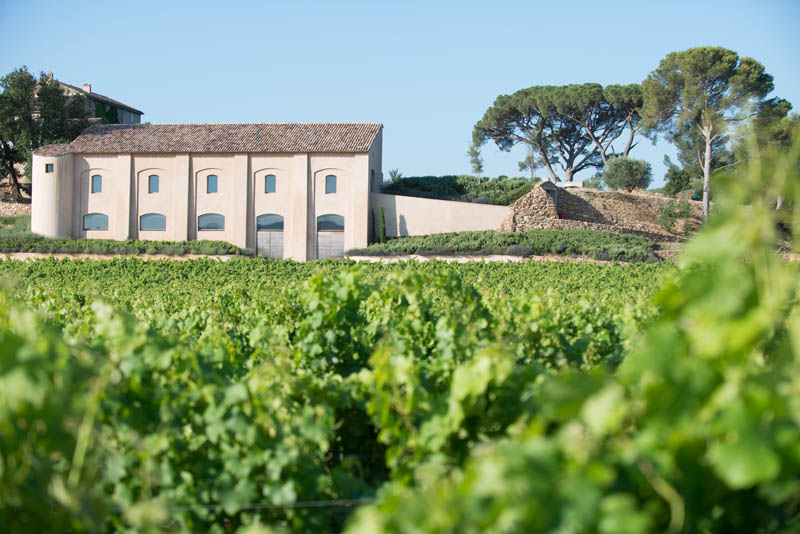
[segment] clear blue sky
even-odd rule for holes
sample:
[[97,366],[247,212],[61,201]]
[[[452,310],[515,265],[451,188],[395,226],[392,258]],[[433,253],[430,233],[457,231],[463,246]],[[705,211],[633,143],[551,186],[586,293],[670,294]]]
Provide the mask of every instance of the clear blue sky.
[[[0,74],[26,64],[32,72],[52,71],[59,80],[76,85],[91,81],[93,90],[144,111],[144,120],[153,123],[330,121],[378,121],[384,124],[384,174],[396,167],[405,175],[469,173],[467,151],[473,126],[497,96],[530,86],[591,82],[605,84],[640,82],[668,52],[703,45],[723,46],[760,61],[775,78],[775,93],[800,108],[800,0],[582,2],[578,1],[478,2],[299,1],[227,2],[179,1],[52,2],[0,0]],[[483,149],[487,176],[518,175],[517,163],[525,154],[520,148],[505,154],[489,143]],[[656,186],[663,180],[663,155],[674,151],[664,140],[653,147],[646,140],[631,154],[653,163]]]

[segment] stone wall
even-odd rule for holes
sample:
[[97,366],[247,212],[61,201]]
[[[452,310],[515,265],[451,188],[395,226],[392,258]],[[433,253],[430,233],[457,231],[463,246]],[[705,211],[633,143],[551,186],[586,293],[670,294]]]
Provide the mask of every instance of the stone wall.
[[[509,207],[509,213],[501,225],[500,231],[526,231],[532,229],[581,229],[604,230],[645,236],[658,241],[685,241],[685,236],[665,231],[657,222],[659,209],[672,199],[648,193],[629,193],[617,191],[600,191],[582,188],[561,189],[550,182],[541,182],[529,194],[519,199]],[[693,208],[698,224],[701,209],[699,203],[693,202]]]

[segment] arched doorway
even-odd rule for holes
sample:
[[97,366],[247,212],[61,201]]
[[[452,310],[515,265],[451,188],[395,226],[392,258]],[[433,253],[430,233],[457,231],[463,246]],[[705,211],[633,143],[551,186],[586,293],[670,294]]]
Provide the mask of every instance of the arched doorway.
[[344,257],[344,217],[339,215],[331,214],[317,216],[317,258],[319,259]]
[[279,259],[283,259],[283,242],[284,218],[276,214],[264,214],[257,217],[257,236],[256,245],[258,254],[264,257]]

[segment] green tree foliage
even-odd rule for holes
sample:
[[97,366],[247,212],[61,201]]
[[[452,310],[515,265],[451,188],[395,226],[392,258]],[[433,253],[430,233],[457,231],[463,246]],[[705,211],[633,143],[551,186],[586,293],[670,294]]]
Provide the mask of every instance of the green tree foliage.
[[638,86],[609,86],[607,93],[597,84],[562,86],[536,86],[521,90],[511,95],[500,95],[476,125],[473,132],[473,142],[479,145],[491,139],[504,151],[519,143],[527,146],[546,170],[552,181],[561,181],[554,168],[560,166],[565,181],[572,181],[575,174],[585,169],[602,167],[613,142],[621,136],[626,128],[630,128],[630,137],[624,151],[626,155],[634,145],[632,136],[640,128],[639,103],[641,96]]
[[530,175],[530,179],[532,182],[536,180],[535,175],[535,170],[541,167],[542,165],[541,159],[538,159],[535,154],[532,146],[529,146],[529,152],[525,158],[522,161],[518,162],[518,167],[521,172],[529,171]]
[[614,85],[604,88],[598,84],[589,83],[580,85],[570,85],[554,89],[551,94],[556,111],[583,127],[583,135],[591,140],[605,165],[608,161],[607,154],[612,149],[612,145],[628,128],[629,138],[623,152],[626,157],[634,145],[633,139],[641,124],[639,110],[642,104],[641,87],[636,84],[625,86]]
[[471,169],[476,176],[478,183],[482,182],[481,181],[481,176],[484,169],[483,163],[483,159],[480,152],[480,146],[473,143],[470,147],[467,152],[467,156],[469,157]]
[[20,175],[16,165],[30,162],[33,149],[46,144],[72,141],[87,125],[83,96],[66,96],[56,82],[43,74],[37,82],[24,66],[4,76],[0,81],[0,145],[0,173],[9,178],[14,187],[17,198],[21,199],[19,180]]
[[759,152],[773,148],[789,149],[794,141],[794,134],[800,125],[800,117],[796,114],[789,114],[792,108],[791,102],[776,97],[759,102],[756,113],[748,128],[743,129],[734,141],[733,151],[738,160],[745,160],[754,149],[748,144],[753,143]]
[[[701,134],[693,127],[686,125],[676,131],[668,133],[667,137],[675,146],[677,150],[677,162],[673,162],[669,156],[665,156],[664,161],[668,168],[664,181],[678,179],[680,183],[686,182],[684,189],[676,189],[676,193],[682,190],[691,189],[701,194],[703,187],[705,142]],[[711,178],[718,172],[737,163],[733,153],[729,148],[729,135],[722,135],[715,138],[711,144]],[[669,174],[672,168],[681,172]],[[710,190],[709,196],[713,198],[713,190]]]
[[584,180],[583,185],[584,187],[599,190],[603,190],[604,188],[603,177],[601,172],[595,173],[595,175],[588,179]]
[[618,156],[610,159],[603,172],[603,181],[610,189],[631,191],[634,189],[646,189],[652,181],[652,169],[650,164],[643,160],[639,160],[623,156]]
[[402,173],[396,168],[394,168],[389,171],[389,175],[390,181],[391,183],[395,183],[401,180],[402,178]]
[[664,177],[665,182],[664,189],[664,193],[668,195],[673,196],[680,192],[694,188],[695,182],[688,171],[673,163],[668,156],[665,156],[665,163],[668,167]]
[[[636,135],[641,131],[643,124],[641,113],[641,109],[643,105],[643,98],[640,84],[629,84],[627,85],[612,85],[606,86],[603,90],[603,95],[611,110],[618,118],[622,118],[626,125],[628,133],[626,142],[621,152],[622,156],[629,156],[630,151],[636,146],[637,142],[634,141]],[[605,153],[607,153],[610,145],[606,145]]]
[[691,136],[699,136],[702,141],[701,157],[703,174],[703,215],[708,218],[709,208],[709,185],[711,177],[714,141],[724,135],[730,124],[749,117],[773,88],[772,76],[766,73],[763,65],[748,57],[740,58],[736,52],[720,47],[699,47],[680,52],[673,52],[667,55],[643,83],[643,114],[647,127],[667,132],[675,138],[687,133]]

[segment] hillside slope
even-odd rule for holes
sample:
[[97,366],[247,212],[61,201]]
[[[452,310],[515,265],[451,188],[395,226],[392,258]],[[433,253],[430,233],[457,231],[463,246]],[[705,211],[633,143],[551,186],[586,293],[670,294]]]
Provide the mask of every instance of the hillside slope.
[[536,228],[579,229],[598,229],[646,235],[660,241],[682,241],[686,236],[686,224],[698,225],[701,221],[701,202],[689,201],[694,215],[686,221],[679,221],[671,231],[667,231],[658,224],[660,210],[674,199],[645,192],[600,191],[584,188],[562,189],[549,182],[542,182],[533,188],[531,192],[509,205],[509,214],[501,226],[501,231],[525,231]]

